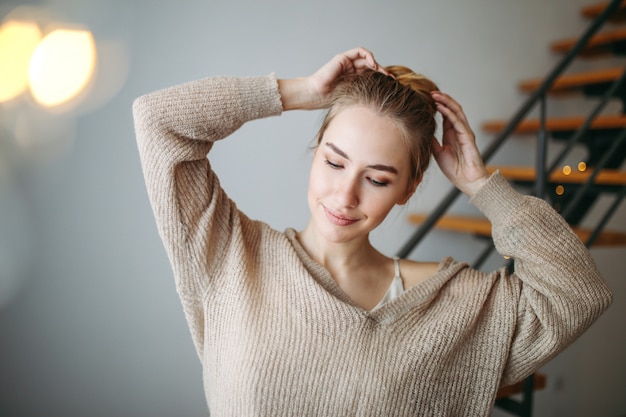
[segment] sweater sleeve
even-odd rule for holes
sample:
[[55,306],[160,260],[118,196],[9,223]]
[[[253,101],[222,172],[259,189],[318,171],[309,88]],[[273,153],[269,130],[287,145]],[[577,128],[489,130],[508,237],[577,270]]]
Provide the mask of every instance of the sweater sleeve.
[[508,385],[525,378],[564,349],[585,331],[608,307],[612,300],[612,294],[603,281],[589,252],[562,217],[543,200],[517,193],[497,171],[482,189],[470,201],[485,214],[492,224],[492,234],[495,246],[500,254],[512,257],[515,262],[515,273],[503,278],[519,280],[520,290],[516,328],[511,345],[509,358],[503,376],[502,385]]
[[227,137],[247,121],[280,114],[282,106],[276,78],[272,76],[239,78],[229,77],[208,78],[179,85],[139,97],[133,105],[136,136],[149,198],[154,212],[159,233],[173,268],[178,291],[183,298],[199,297],[207,287],[207,274],[197,270],[198,265],[204,265],[208,271],[229,240],[234,220],[240,215],[234,203],[227,198],[210,166],[207,155],[215,141]]

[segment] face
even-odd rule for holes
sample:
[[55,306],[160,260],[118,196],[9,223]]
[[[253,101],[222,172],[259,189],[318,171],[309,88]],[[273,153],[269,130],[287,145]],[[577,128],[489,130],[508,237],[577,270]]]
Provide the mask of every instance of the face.
[[379,116],[373,111],[366,107],[355,106],[342,110],[328,126],[315,152],[312,165],[308,193],[308,202],[312,215],[311,224],[323,238],[331,242],[338,243],[367,238],[370,232],[381,223],[395,204],[404,204],[413,192],[417,184],[409,185],[409,174],[410,166],[408,153],[401,132],[392,120]]

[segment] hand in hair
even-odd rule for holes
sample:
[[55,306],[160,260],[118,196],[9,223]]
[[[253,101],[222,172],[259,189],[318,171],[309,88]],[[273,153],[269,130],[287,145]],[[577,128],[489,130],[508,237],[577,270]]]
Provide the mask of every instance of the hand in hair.
[[433,153],[436,161],[442,171],[453,184],[468,196],[474,195],[488,179],[489,175],[485,167],[479,151],[476,145],[474,133],[471,129],[461,106],[449,95],[433,91],[432,96],[436,103],[437,109],[443,117],[442,134],[441,144],[437,139],[433,137]]
[[328,62],[313,74],[307,77],[284,80],[279,80],[279,86],[284,110],[297,109],[319,109],[328,107],[330,95],[340,78],[346,75],[362,72],[366,70],[375,70],[389,76],[387,71],[377,62],[371,52],[363,48],[356,48],[336,55]]

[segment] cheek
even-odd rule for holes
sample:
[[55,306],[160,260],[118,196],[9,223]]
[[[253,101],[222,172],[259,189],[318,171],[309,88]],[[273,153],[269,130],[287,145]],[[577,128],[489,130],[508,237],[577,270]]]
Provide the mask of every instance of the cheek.
[[380,200],[376,201],[376,199],[370,207],[371,212],[373,217],[376,217],[380,222],[388,215],[391,210],[396,204],[390,200],[388,200],[381,202]]

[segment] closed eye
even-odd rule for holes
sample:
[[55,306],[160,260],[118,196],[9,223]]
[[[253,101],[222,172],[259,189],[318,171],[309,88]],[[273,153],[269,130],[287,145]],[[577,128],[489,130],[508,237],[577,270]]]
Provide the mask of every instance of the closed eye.
[[343,166],[339,164],[333,162],[327,159],[324,162],[333,169],[339,169],[343,168]]
[[372,178],[369,178],[369,180],[374,186],[381,187],[386,187],[388,184],[388,182],[382,181],[378,181]]

